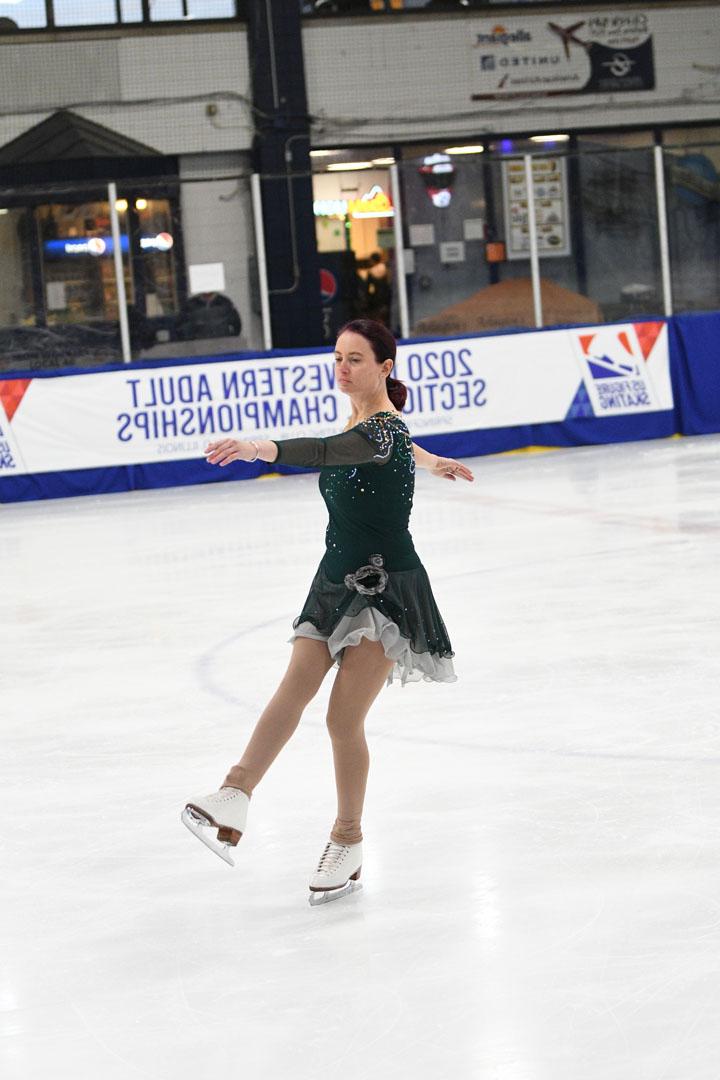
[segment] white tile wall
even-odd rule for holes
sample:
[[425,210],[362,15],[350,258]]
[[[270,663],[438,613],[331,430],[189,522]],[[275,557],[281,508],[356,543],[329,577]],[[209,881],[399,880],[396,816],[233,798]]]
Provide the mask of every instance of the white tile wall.
[[[249,106],[241,99],[249,95],[249,69],[245,31],[234,29],[230,32],[161,34],[142,36],[70,39],[32,44],[12,42],[0,43],[0,96],[4,114],[0,119],[0,146],[30,128],[60,107],[68,108],[168,154],[248,148],[252,137]],[[206,113],[207,103],[217,104],[217,115],[209,117]],[[217,100],[213,95],[228,95]]]
[[[522,101],[472,102],[472,45],[476,32],[496,23],[498,15],[486,18],[436,15],[393,19],[305,21],[303,34],[309,105],[312,114],[324,118],[313,139],[316,145],[386,142],[469,136],[483,133],[628,124],[658,124],[717,118],[720,111],[720,54],[720,8],[709,5],[638,9],[649,14],[653,31],[657,88],[651,92]],[[208,32],[168,32],[129,36],[102,34],[95,38],[26,42],[11,41],[0,43],[0,144],[16,136],[59,107],[78,107],[79,112],[167,153],[194,153],[249,149],[252,140],[251,113],[243,98],[250,95],[246,31],[242,27]],[[520,15],[527,24],[548,19],[545,13]],[[215,117],[205,114],[208,102],[219,106]],[[213,95],[234,95],[216,101]]]
[[120,70],[117,40],[99,38],[85,41],[0,43],[0,98],[3,113],[23,112],[31,107],[49,113],[71,102],[79,102],[112,99],[120,96]]

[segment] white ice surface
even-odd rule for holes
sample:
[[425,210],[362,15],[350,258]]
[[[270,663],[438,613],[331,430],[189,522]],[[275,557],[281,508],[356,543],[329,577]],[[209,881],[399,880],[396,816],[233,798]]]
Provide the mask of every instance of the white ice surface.
[[474,485],[419,476],[412,530],[455,647],[458,683],[384,688],[367,721],[371,768],[364,818],[363,891],[338,903],[311,909],[306,886],[335,815],[334,777],[323,713],[334,671],[255,794],[233,871],[194,839],[178,820],[186,798],[214,790],[237,758],[290,656],[287,639],[321,555],[325,515],[315,475],[0,507],[2,634],[0,805],[0,1078],[6,1080],[317,1080],[717,1080],[720,1075],[720,554],[720,437],[706,437],[473,460]]

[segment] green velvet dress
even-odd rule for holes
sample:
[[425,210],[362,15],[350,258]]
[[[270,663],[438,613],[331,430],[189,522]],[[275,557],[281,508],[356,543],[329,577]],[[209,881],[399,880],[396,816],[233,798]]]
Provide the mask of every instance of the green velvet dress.
[[320,468],[319,488],[329,511],[325,550],[301,613],[294,621],[294,637],[304,636],[326,641],[332,657],[339,662],[345,646],[358,644],[363,637],[381,642],[386,656],[396,662],[387,683],[398,677],[403,685],[409,680],[455,681],[452,648],[425,570],[415,550],[408,527],[414,492],[415,459],[410,435],[401,415],[381,411],[344,433],[324,439],[302,438],[278,441],[278,463]]

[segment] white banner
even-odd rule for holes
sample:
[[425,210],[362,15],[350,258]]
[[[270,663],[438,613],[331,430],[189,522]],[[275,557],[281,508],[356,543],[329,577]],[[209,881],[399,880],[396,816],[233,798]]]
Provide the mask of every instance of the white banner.
[[[30,379],[0,379],[0,476],[199,458],[208,442],[221,436],[281,439],[303,436],[326,436],[341,431],[350,413],[348,399],[334,387],[334,356],[326,351],[317,354],[218,361]],[[649,322],[400,345],[394,374],[409,387],[405,416],[412,434],[435,434],[672,409],[666,323]]]

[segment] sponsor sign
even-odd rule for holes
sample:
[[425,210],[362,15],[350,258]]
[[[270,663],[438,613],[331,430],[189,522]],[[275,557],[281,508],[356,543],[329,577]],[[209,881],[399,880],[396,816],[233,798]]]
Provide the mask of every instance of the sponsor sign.
[[[328,436],[342,429],[349,415],[349,400],[334,387],[334,355],[324,352],[313,355],[268,357],[74,375],[32,379],[0,379],[0,476],[199,458],[208,442],[222,436],[281,439],[299,436]],[[672,409],[666,323],[656,322],[400,345],[395,374],[409,387],[405,414],[411,433],[432,434]]]
[[471,43],[473,100],[482,100],[521,96],[594,93],[599,94],[652,90],[655,86],[652,36],[649,16],[642,12],[629,10],[624,12],[603,11],[596,13],[549,14],[549,17],[532,16],[522,19],[485,20],[477,26]]

